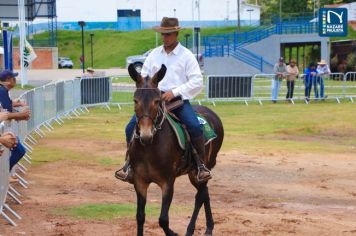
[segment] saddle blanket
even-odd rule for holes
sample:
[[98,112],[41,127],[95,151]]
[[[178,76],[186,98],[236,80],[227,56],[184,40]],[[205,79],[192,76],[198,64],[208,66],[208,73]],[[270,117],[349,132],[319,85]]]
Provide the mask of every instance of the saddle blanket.
[[[174,118],[169,114],[167,114],[167,119],[169,122],[175,133],[179,143],[180,147],[184,150],[186,150],[187,140],[186,133],[181,123]],[[205,145],[206,145],[210,142],[217,137],[216,133],[209,123],[207,121],[203,116],[197,113],[196,114],[200,124],[202,127],[203,133],[205,140]]]

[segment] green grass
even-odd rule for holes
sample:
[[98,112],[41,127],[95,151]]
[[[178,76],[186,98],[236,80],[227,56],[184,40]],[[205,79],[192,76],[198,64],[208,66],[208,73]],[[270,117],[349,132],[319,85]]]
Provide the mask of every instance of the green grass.
[[[136,204],[129,203],[127,204],[88,204],[77,206],[62,208],[58,208],[53,211],[54,214],[68,216],[74,218],[96,220],[108,221],[119,218],[133,218],[136,214]],[[146,217],[158,217],[160,213],[160,205],[154,204],[147,204],[145,209]],[[180,214],[190,212],[190,208],[186,207],[172,206],[171,209],[171,214]]]
[[214,109],[221,116],[225,130],[225,135],[223,150],[227,151],[232,150],[238,150],[250,153],[260,153],[280,151],[287,151],[292,153],[315,152],[325,153],[330,152],[340,153],[349,152],[355,153],[356,134],[355,115],[356,113],[355,104],[317,103],[308,105],[302,104],[291,105],[283,102],[278,104],[273,104],[267,103],[263,106],[258,106],[253,104],[249,106],[231,104],[223,105],[217,105]]
[[30,90],[36,87],[29,85],[24,85],[23,89],[21,85],[22,84],[16,84],[16,87],[15,85],[14,89],[23,90]]
[[[155,33],[152,29],[138,31],[126,32],[104,30],[98,31],[85,31],[85,46],[86,64],[88,65],[90,58],[90,33],[94,33],[95,35],[93,39],[94,63],[94,67],[97,68],[124,67],[126,62],[125,61],[127,56],[141,54],[150,49],[155,47],[156,38]],[[59,56],[65,56],[71,58],[74,64],[74,68],[80,68],[80,63],[79,58],[81,54],[81,31],[70,31],[60,30],[58,33],[58,52]],[[202,36],[234,32],[237,27],[221,27],[217,28],[202,28],[201,32]],[[179,40],[184,44],[185,42],[184,35],[188,33],[192,34],[191,29],[185,29],[180,32]],[[36,35],[34,39],[45,39],[49,36],[47,32]],[[242,27],[242,31],[250,30],[250,27]]]
[[[137,31],[125,32],[105,30],[91,31],[85,31],[85,44],[86,66],[90,60],[90,33],[94,33],[95,35],[93,39],[94,63],[94,67],[97,68],[124,67],[126,58],[128,56],[141,54],[150,49],[155,47],[155,32],[149,29]],[[58,33],[58,52],[59,56],[63,56],[70,57],[74,63],[74,68],[80,68],[80,63],[79,58],[81,54],[81,31],[70,31],[60,30]],[[236,27],[212,27],[210,28],[201,28],[201,36],[215,35],[218,34],[231,33],[236,31]],[[346,39],[352,39],[356,38],[356,32],[350,26],[347,37],[331,38],[332,41]],[[192,29],[185,29],[180,32],[179,41],[185,44],[184,34],[188,34],[192,35]],[[46,32],[41,34],[36,35],[34,39],[47,39],[48,33]],[[246,31],[253,29],[253,27],[242,27],[241,30]]]
[[[251,154],[261,154],[273,152],[304,153],[351,153],[356,154],[356,111],[355,104],[344,100],[339,105],[335,101],[321,102],[314,102],[308,105],[300,103],[293,105],[282,102],[275,104],[265,102],[263,106],[259,106],[256,102],[246,106],[242,103],[217,103],[216,108],[209,104],[204,104],[212,109],[221,117],[225,131],[225,136],[222,151],[226,152],[235,151],[245,152]],[[33,153],[33,161],[35,165],[43,165],[51,162],[67,160],[83,161],[103,166],[116,166],[124,161],[125,141],[124,129],[133,113],[133,106],[123,106],[119,112],[117,107],[113,107],[110,111],[104,108],[96,108],[90,109],[90,113],[83,115],[79,118],[65,121],[65,125],[61,127],[57,125],[55,131],[46,136],[47,144],[37,146]],[[120,144],[121,156],[113,156],[104,152],[114,150],[104,144],[111,141]],[[95,151],[83,149],[79,145],[87,142],[102,143]],[[57,145],[57,141],[61,143],[76,143],[79,139],[81,143],[76,146]]]

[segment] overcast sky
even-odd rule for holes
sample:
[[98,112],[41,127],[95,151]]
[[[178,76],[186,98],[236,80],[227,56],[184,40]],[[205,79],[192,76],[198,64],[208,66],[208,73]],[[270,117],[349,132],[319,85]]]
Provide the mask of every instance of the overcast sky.
[[116,0],[57,0],[57,16],[58,16],[57,20],[62,22],[65,21],[77,21],[81,20],[88,21],[116,21],[116,9],[118,8]]

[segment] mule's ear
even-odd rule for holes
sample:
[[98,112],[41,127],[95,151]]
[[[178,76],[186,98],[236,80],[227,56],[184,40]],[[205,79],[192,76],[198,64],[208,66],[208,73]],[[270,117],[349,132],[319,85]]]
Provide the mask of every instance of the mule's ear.
[[142,77],[136,70],[133,64],[130,64],[128,68],[128,71],[130,76],[136,83],[136,85],[138,85],[142,83],[143,82],[143,78]]
[[163,63],[159,71],[154,75],[152,79],[152,83],[157,87],[159,82],[164,78],[165,74],[166,74],[167,68]]

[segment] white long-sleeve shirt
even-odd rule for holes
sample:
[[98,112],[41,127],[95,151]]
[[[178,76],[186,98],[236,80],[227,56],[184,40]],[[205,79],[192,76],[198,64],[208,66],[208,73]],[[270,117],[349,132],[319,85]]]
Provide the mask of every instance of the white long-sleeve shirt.
[[142,69],[141,74],[144,78],[147,75],[151,77],[160,69],[163,64],[168,68],[164,78],[159,82],[158,87],[160,90],[166,92],[172,90],[175,97],[181,95],[184,100],[193,98],[199,94],[203,87],[203,79],[198,62],[190,50],[189,50],[178,43],[174,50],[168,54],[167,54],[162,45],[152,50],[152,51],[146,59]]
[[317,74],[319,75],[323,75],[330,74],[331,72],[328,65],[323,65],[325,66],[318,65],[316,71],[317,69]]

